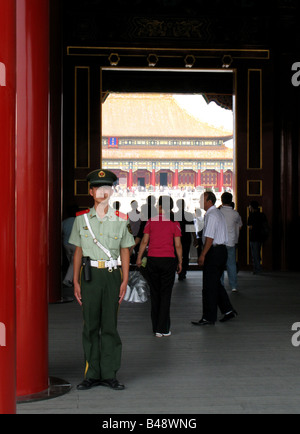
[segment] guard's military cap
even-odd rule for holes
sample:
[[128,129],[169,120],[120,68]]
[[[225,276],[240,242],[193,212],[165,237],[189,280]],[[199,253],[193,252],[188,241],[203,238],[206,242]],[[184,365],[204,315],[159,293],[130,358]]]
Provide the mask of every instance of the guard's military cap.
[[91,187],[96,186],[103,186],[105,185],[112,186],[115,181],[117,180],[117,176],[112,172],[107,170],[101,169],[99,169],[92,172],[87,175],[87,179],[89,182]]

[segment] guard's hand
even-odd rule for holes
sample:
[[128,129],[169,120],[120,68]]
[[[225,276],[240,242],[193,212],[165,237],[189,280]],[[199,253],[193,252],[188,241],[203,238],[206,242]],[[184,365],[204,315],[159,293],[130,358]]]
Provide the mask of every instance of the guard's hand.
[[74,295],[76,299],[80,306],[82,306],[81,295],[81,290],[80,286],[78,282],[74,282]]
[[121,304],[123,300],[126,293],[127,287],[127,283],[122,282],[122,283],[120,287],[119,300],[119,304]]

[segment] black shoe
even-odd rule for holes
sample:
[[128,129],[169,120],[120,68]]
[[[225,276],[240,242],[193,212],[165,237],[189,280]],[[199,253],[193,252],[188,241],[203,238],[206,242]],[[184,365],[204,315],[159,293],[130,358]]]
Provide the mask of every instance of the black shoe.
[[230,312],[224,315],[224,316],[220,321],[220,322],[224,322],[229,321],[229,320],[234,318],[238,315],[236,311],[234,310]]
[[192,321],[190,322],[194,325],[200,326],[205,325],[214,325],[215,323],[211,321],[206,320],[206,319],[203,318],[199,321]]
[[86,379],[82,381],[83,382],[77,385],[77,390],[87,390],[93,388],[91,387],[99,386],[100,384],[100,380],[96,379]]
[[125,389],[125,386],[122,384],[116,379],[105,379],[107,380],[102,380],[100,381],[100,385],[107,387],[109,387],[115,390],[121,390]]

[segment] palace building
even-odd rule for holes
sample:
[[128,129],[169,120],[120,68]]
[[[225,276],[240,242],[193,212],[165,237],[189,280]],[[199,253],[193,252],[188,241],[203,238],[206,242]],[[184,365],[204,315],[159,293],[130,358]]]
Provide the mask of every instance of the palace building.
[[120,180],[120,185],[130,188],[140,186],[148,188],[152,186],[185,187],[197,187],[214,188],[218,191],[233,187],[233,149],[225,145],[233,138],[232,132],[209,125],[197,119],[180,106],[172,94],[141,93],[113,93],[108,96],[103,105],[102,122],[102,149],[103,167],[114,171]]

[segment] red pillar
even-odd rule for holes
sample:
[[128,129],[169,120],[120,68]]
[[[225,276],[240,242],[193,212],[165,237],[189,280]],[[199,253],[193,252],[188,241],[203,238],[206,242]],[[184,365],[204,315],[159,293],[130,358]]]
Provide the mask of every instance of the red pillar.
[[62,276],[61,275],[61,266],[62,260],[59,248],[62,244],[61,233],[61,202],[62,198],[61,183],[61,156],[62,104],[62,87],[61,83],[62,61],[61,45],[62,37],[62,25],[61,21],[63,4],[62,0],[51,0],[50,5],[50,78],[50,103],[49,150],[49,241],[48,246],[49,252],[48,283],[49,295],[49,303],[53,303],[63,301],[61,287]]
[[128,188],[131,189],[133,184],[133,176],[132,169],[129,169],[128,184]]
[[174,180],[174,187],[178,187],[178,169],[175,169]]
[[15,0],[0,0],[0,41],[1,46],[0,55],[0,137],[1,148],[0,169],[1,196],[0,213],[0,272],[1,278],[0,295],[0,414],[16,414],[16,323],[15,300],[15,169],[15,122],[16,100],[16,49]]
[[155,169],[152,169],[151,180],[151,184],[154,188],[155,186]]
[[224,172],[222,168],[220,171],[219,186],[219,191],[223,191],[222,190],[224,183]]
[[48,388],[48,308],[47,285],[48,245],[48,133],[49,57],[49,0],[17,0],[17,158],[16,162],[17,220],[16,232],[17,242],[16,288],[17,292],[17,396],[26,396],[38,393]]
[[196,186],[201,186],[201,171],[199,168],[197,174],[197,179]]

